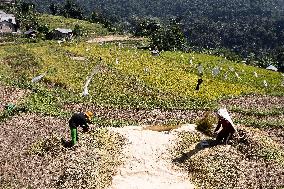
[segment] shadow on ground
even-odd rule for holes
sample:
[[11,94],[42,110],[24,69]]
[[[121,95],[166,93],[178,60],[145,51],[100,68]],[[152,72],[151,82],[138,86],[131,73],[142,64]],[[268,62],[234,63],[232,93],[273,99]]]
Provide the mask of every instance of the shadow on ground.
[[216,141],[212,139],[207,139],[209,140],[202,140],[198,143],[196,144],[195,148],[189,151],[189,152],[184,153],[183,152],[181,156],[177,157],[172,160],[174,164],[175,163],[183,163],[188,159],[192,157],[194,155],[203,150],[207,148],[209,148],[213,147],[217,145]]

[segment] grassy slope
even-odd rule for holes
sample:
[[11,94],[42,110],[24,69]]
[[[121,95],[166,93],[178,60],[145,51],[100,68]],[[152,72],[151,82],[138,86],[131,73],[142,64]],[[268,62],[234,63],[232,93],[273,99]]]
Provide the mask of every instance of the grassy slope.
[[[61,110],[65,105],[82,103],[104,107],[132,108],[147,109],[160,108],[165,110],[178,109],[196,110],[201,109],[211,110],[223,105],[242,116],[247,116],[247,111],[251,112],[253,119],[244,117],[245,123],[257,126],[267,124],[267,122],[259,122],[258,116],[262,114],[269,116],[283,114],[283,107],[270,107],[274,110],[256,109],[252,106],[247,107],[238,106],[238,100],[233,105],[219,102],[220,100],[252,93],[270,95],[283,96],[284,90],[282,85],[283,77],[280,73],[235,63],[222,58],[203,54],[172,52],[164,52],[158,57],[151,56],[149,52],[128,47],[120,49],[116,43],[103,45],[83,43],[85,42],[60,44],[53,42],[43,42],[34,44],[8,45],[0,47],[0,54],[2,62],[0,76],[8,82],[38,91],[30,96],[26,104],[33,111],[54,115],[68,115],[65,110]],[[86,78],[98,63],[101,56],[106,68],[104,72],[96,74],[89,86],[90,97],[81,97]],[[203,66],[205,71],[200,91],[194,91],[198,79],[196,67],[200,62]],[[46,72],[48,73],[39,84],[33,84],[29,81],[34,77]],[[213,77],[211,71],[216,66],[222,68],[221,72],[217,77]],[[271,125],[283,125],[283,117]],[[85,61],[72,60],[72,57],[84,57]],[[242,118],[237,114],[238,122],[243,123]],[[264,87],[263,83],[265,79],[269,87]],[[188,61],[194,57],[192,66]],[[241,79],[236,78],[235,72],[237,72]],[[258,72],[258,77],[254,77],[254,72]],[[281,97],[276,103],[280,105]],[[245,103],[253,100],[248,99]],[[9,81],[9,77],[14,79]]]
[[[252,93],[261,94],[274,94],[283,95],[284,90],[281,84],[283,78],[280,73],[265,70],[231,62],[218,57],[200,54],[173,52],[165,52],[159,57],[152,57],[148,51],[140,51],[133,49],[124,49],[120,50],[116,45],[111,45],[101,46],[96,44],[74,43],[60,45],[52,42],[43,42],[39,44],[27,44],[15,46],[9,45],[0,48],[0,53],[2,61],[13,67],[8,72],[12,73],[14,68],[21,76],[24,72],[29,80],[37,75],[48,71],[46,81],[64,86],[67,89],[79,95],[82,91],[86,78],[91,71],[98,62],[98,58],[102,57],[104,64],[108,67],[106,72],[97,74],[94,78],[90,86],[90,94],[93,97],[87,100],[100,104],[123,106],[139,106],[145,108],[155,108],[159,107],[166,108],[194,108],[193,105],[206,103],[224,98],[243,95]],[[198,79],[196,67],[198,63],[202,64],[205,70],[204,81],[199,92],[194,90]],[[211,75],[211,71],[216,65],[222,68],[221,73],[215,78]],[[87,61],[79,61],[70,59],[77,56],[85,57]],[[234,69],[242,79],[238,80],[234,72],[229,71],[229,67]],[[191,56],[195,57],[193,65],[189,65],[188,61]],[[24,67],[20,64],[36,64],[32,67]],[[4,70],[9,69],[7,64],[0,65]],[[265,88],[262,80],[266,80],[269,86]],[[254,77],[253,72],[258,72],[258,78]],[[226,71],[228,76],[226,80],[223,78]],[[119,63],[115,64],[117,58]]]
[[100,35],[106,35],[108,32],[106,28],[103,28],[103,26],[99,24],[91,23],[87,21],[79,20],[70,18],[66,18],[61,16],[52,16],[45,14],[43,14],[39,16],[39,23],[46,24],[50,29],[63,28],[67,28],[74,29],[75,25],[79,25],[87,34]]

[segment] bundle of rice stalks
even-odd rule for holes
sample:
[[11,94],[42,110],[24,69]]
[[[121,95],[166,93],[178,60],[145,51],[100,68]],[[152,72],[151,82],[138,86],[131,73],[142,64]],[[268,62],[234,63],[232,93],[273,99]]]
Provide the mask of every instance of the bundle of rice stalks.
[[203,133],[209,136],[213,136],[214,124],[218,123],[217,122],[217,120],[216,116],[213,116],[212,113],[207,112],[202,119],[198,120],[197,123],[197,130],[198,130]]

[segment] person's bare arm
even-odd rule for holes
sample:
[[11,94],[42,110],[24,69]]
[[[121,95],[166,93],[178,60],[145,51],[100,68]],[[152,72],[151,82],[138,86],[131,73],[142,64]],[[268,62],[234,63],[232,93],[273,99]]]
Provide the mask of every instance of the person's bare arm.
[[216,132],[220,129],[221,125],[221,120],[219,120],[216,128],[214,132]]

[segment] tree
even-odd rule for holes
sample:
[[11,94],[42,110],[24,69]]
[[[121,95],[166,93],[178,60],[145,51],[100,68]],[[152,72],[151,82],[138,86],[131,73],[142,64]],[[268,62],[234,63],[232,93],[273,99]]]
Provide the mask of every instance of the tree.
[[105,28],[106,28],[111,31],[113,30],[113,26],[112,23],[109,18],[105,17],[107,16],[102,13],[97,11],[96,11],[92,12],[92,13],[89,19],[90,22],[103,24]]
[[158,30],[152,32],[150,36],[150,38],[152,42],[151,47],[158,47],[158,49],[163,50],[184,50],[184,48],[186,45],[186,38],[184,33],[182,29],[182,26],[178,19],[171,19],[169,25],[167,25],[158,29]]
[[154,33],[158,32],[160,30],[161,26],[160,20],[155,18],[136,18],[134,21],[134,31],[133,31],[135,36],[146,36],[146,37],[150,36]]
[[74,36],[79,37],[83,36],[84,33],[83,32],[82,26],[81,28],[80,26],[76,24],[73,31]]
[[35,5],[31,3],[21,2],[16,2],[15,6],[11,9],[11,12],[16,15],[18,27],[24,29],[28,30],[28,29],[32,28],[36,29],[38,26],[38,22],[37,13],[35,10]]
[[52,15],[56,15],[60,12],[60,8],[57,4],[53,3],[51,3],[49,7],[50,10]]
[[81,19],[85,18],[83,16],[83,12],[79,5],[72,0],[66,0],[65,4],[60,11],[60,14],[65,17],[68,18]]

